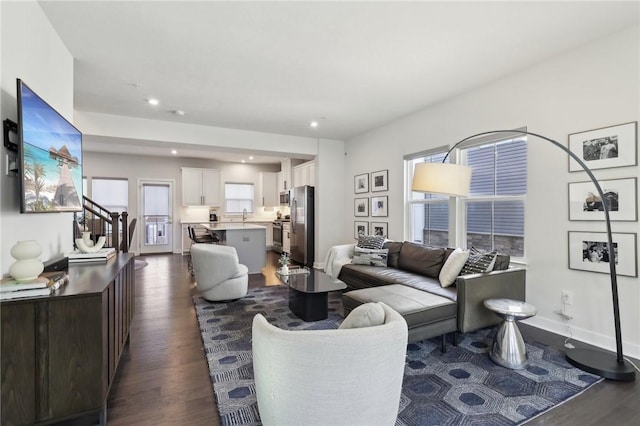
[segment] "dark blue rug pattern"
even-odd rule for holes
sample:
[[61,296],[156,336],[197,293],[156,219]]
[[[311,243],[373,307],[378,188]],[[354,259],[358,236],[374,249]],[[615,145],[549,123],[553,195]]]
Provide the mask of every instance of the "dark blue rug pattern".
[[[583,372],[567,363],[562,353],[548,346],[532,342],[526,342],[529,364],[526,370],[510,370],[494,364],[487,355],[494,333],[493,329],[483,329],[476,332],[459,335],[459,346],[448,345],[446,354],[441,353],[439,338],[408,344],[404,383],[396,426],[461,425],[514,425],[521,424],[582,392],[599,381],[599,377]],[[343,319],[340,292],[330,294],[328,319],[316,322],[303,322],[288,309],[287,286],[274,286],[250,290],[245,298],[230,302],[209,302],[198,296],[193,298],[222,425],[260,425],[253,380],[251,345],[251,327],[254,314],[262,313],[271,324],[283,329],[336,329]]]

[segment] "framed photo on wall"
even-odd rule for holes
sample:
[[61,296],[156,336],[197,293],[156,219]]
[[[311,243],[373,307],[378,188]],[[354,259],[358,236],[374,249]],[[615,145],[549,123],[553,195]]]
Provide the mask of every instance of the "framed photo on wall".
[[371,197],[371,217],[388,217],[388,196],[379,196],[377,197]]
[[371,192],[377,192],[388,191],[388,170],[380,170],[382,171],[371,172]]
[[633,233],[612,233],[614,249],[614,253],[609,253],[608,247],[607,236],[606,232],[579,232],[569,231],[568,235],[569,259],[569,269],[580,270],[610,274],[610,269],[609,262],[615,260],[616,264],[616,271],[617,275],[633,277],[637,277],[637,234]]
[[354,201],[354,216],[359,217],[368,217],[369,215],[369,199],[370,198],[367,197],[363,198],[355,198]]
[[355,175],[354,180],[354,191],[356,194],[361,193],[365,193],[369,192],[369,174],[367,173],[363,173],[365,174]]
[[369,235],[369,223],[365,221],[354,221],[354,238],[357,239],[361,235]]
[[371,231],[372,235],[385,237],[386,239],[388,236],[388,223],[386,222],[371,222]]
[[604,202],[598,194],[594,184],[590,181],[586,182],[581,182],[569,183],[569,220],[576,221],[582,220],[591,221],[605,221],[604,206],[608,207],[610,220],[615,221],[637,221],[637,178],[628,178],[624,179],[598,180],[605,197]]
[[[569,150],[583,161],[591,169],[599,169],[637,165],[637,121],[613,126],[576,133],[569,135]],[[583,169],[575,160],[569,157],[569,172],[583,171]]]

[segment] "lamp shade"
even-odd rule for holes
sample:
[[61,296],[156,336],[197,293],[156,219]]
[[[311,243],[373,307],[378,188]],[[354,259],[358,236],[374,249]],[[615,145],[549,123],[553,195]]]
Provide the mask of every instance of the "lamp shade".
[[471,168],[467,166],[445,163],[418,163],[415,167],[412,185],[412,190],[418,192],[433,193],[464,197],[468,197],[471,177]]

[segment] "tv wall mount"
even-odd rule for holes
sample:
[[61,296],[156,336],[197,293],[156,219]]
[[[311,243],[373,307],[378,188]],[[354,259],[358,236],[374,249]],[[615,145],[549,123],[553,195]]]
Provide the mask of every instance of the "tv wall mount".
[[3,124],[4,146],[11,151],[18,152],[18,144],[15,142],[11,142],[9,134],[11,133],[18,134],[18,127],[17,123],[9,119],[4,119]]

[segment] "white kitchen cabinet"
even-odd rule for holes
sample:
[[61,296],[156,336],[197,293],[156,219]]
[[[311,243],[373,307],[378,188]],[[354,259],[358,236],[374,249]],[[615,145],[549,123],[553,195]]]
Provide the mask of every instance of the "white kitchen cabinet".
[[291,226],[290,222],[283,222],[282,250],[286,253],[291,253],[291,247],[290,243],[291,237],[290,235],[291,231]]
[[314,161],[309,161],[294,167],[293,168],[293,183],[295,187],[307,185],[311,186],[315,186],[315,165]]
[[292,162],[290,158],[285,160],[281,161],[281,171],[278,177],[278,192],[286,191],[290,189],[293,185],[292,184]]
[[273,246],[273,224],[272,222],[269,222],[265,223],[260,223],[267,228],[266,233],[266,243],[267,249],[271,249]]
[[222,206],[222,197],[221,184],[222,178],[220,170],[210,169],[188,168],[182,167],[182,194],[183,206]]
[[258,187],[256,203],[259,206],[274,207],[279,205],[279,192],[277,186],[277,173],[273,172],[260,172],[258,179]]

